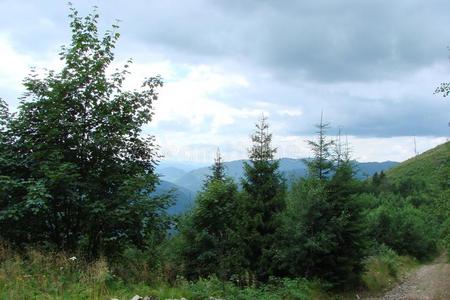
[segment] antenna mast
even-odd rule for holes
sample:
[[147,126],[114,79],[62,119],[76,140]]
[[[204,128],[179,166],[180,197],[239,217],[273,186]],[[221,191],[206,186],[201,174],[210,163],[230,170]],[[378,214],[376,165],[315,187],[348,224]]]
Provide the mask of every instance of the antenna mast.
[[417,151],[416,138],[414,135],[414,152],[416,157],[418,155]]

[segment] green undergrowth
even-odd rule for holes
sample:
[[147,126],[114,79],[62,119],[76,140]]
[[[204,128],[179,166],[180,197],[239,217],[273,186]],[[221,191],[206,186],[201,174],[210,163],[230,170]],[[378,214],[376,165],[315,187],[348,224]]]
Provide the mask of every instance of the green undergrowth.
[[365,286],[370,293],[376,293],[385,291],[392,287],[406,275],[419,265],[418,261],[416,259],[409,256],[401,256],[389,248],[382,246],[377,252],[377,253],[367,258],[365,264],[365,271],[362,277],[362,280]]
[[241,288],[230,282],[223,282],[214,278],[204,279],[194,282],[188,282],[180,277],[172,286],[165,283],[132,283],[114,273],[104,259],[89,263],[81,259],[61,253],[46,253],[32,249],[20,254],[3,245],[0,245],[0,299],[130,299],[137,294],[143,296],[152,296],[158,299],[244,299],[275,299],[327,299],[326,293],[322,292],[324,286],[318,282],[304,279],[286,279],[274,280],[270,283],[260,287],[247,287]]
[[[267,284],[261,286],[239,287],[234,283],[221,281],[215,278],[203,279],[193,282],[186,281],[180,276],[172,285],[160,280],[153,280],[149,283],[150,273],[140,284],[136,279],[129,281],[124,274],[119,276],[113,271],[104,259],[89,263],[82,259],[61,253],[55,253],[32,250],[19,254],[4,245],[0,245],[0,299],[131,299],[134,295],[151,296],[161,299],[229,299],[246,300],[255,299],[266,300],[290,299],[294,300],[311,299],[341,299],[346,297],[338,294],[330,295],[328,286],[317,281],[302,279],[273,279]],[[418,261],[408,256],[400,256],[388,247],[382,246],[378,251],[366,259],[362,282],[364,286],[363,293],[374,295],[389,289],[399,281],[408,273],[418,266]]]

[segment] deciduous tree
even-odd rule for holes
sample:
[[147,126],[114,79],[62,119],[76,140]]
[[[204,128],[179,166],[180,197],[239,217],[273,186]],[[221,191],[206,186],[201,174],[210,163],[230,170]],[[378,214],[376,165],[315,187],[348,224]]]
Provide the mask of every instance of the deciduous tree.
[[115,25],[102,35],[98,31],[97,23],[99,16],[95,11],[85,17],[79,16],[77,11],[71,7],[70,22],[72,37],[70,45],[61,49],[60,58],[65,63],[61,71],[49,71],[41,77],[34,69],[24,81],[26,92],[15,115],[7,115],[2,107],[1,155],[0,166],[0,235],[18,244],[41,242],[48,242],[63,249],[81,248],[94,257],[101,254],[112,255],[128,244],[143,246],[148,240],[157,240],[163,236],[166,224],[165,209],[168,203],[166,198],[156,198],[149,196],[159,179],[153,170],[158,158],[154,137],[142,135],[142,126],[153,119],[153,103],[158,97],[157,90],[162,84],[161,77],[151,77],[144,80],[140,90],[123,91],[123,83],[128,73],[127,65],[109,75],[114,56],[113,51],[120,36]]

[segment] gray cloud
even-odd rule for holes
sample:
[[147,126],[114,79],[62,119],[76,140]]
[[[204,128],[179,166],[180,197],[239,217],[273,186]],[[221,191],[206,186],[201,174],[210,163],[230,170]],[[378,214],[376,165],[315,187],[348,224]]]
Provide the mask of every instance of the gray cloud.
[[450,2],[446,1],[393,1],[386,0],[373,2],[361,1],[257,1],[217,1],[188,1],[178,2],[168,1],[149,4],[136,14],[130,27],[137,37],[172,54],[178,54],[182,60],[189,58],[196,62],[206,62],[228,58],[249,64],[263,66],[280,78],[322,81],[363,80],[375,80],[391,78],[445,59],[445,48],[450,40],[450,29],[446,13],[450,8]]
[[[277,133],[282,135],[311,134],[319,118],[320,110],[324,109],[327,119],[335,126],[343,126],[345,131],[356,136],[384,137],[410,135],[447,136],[448,132],[449,103],[432,95],[433,88],[450,75],[446,46],[450,44],[450,21],[448,17],[450,2],[445,0],[427,1],[413,0],[381,1],[323,1],[218,0],[148,1],[132,1],[98,2],[102,28],[118,19],[123,20],[121,27],[122,39],[118,47],[118,57],[134,57],[135,61],[168,60],[176,64],[205,64],[217,66],[221,69],[242,74],[248,79],[250,86],[226,88],[213,95],[214,99],[236,108],[270,110],[270,119]],[[7,32],[18,50],[36,55],[43,51],[48,51],[68,41],[67,5],[60,1],[0,1],[0,32]],[[212,119],[205,118],[201,124],[191,127],[184,121],[160,124],[157,129],[163,132],[173,131],[191,133],[206,132],[211,126]],[[216,133],[248,135],[254,120],[236,119],[234,124],[224,126]],[[419,80],[407,80],[424,70],[434,70],[436,65],[443,65],[448,71],[441,71],[436,75],[429,73]],[[81,0],[73,3],[84,15],[96,2]],[[284,110],[301,110],[302,116],[288,116],[278,112]],[[395,89],[406,89],[412,91],[395,93]],[[260,103],[271,103],[268,108]],[[359,92],[367,88],[367,93]]]
[[[423,2],[418,0],[408,1],[282,1],[202,1],[198,0],[176,1],[142,1],[118,1],[111,5],[97,0],[102,16],[102,23],[112,23],[115,18],[124,20],[122,27],[124,42],[131,47],[138,43],[145,44],[148,52],[163,51],[172,59],[184,62],[188,59],[196,63],[228,59],[264,67],[281,78],[322,81],[363,80],[376,80],[394,77],[445,59],[445,48],[450,42],[450,28],[447,13],[450,9],[450,2],[441,0]],[[59,1],[0,1],[2,16],[0,25],[12,33],[16,42],[23,46],[35,50],[51,43],[60,43],[63,28],[67,28],[67,5]],[[91,9],[95,1],[76,1],[75,6],[85,13]]]

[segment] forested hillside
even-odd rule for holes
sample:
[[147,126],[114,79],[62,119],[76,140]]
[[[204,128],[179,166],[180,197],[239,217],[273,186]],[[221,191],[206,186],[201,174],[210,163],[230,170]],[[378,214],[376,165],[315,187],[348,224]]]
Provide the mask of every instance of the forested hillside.
[[434,226],[437,229],[446,249],[450,249],[450,154],[450,141],[447,142],[412,158],[402,163],[396,167],[388,171],[386,174],[389,179],[398,184],[400,189],[405,193],[408,191],[416,195],[411,200],[419,207],[434,217],[429,220],[429,222],[435,221]]

